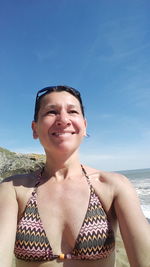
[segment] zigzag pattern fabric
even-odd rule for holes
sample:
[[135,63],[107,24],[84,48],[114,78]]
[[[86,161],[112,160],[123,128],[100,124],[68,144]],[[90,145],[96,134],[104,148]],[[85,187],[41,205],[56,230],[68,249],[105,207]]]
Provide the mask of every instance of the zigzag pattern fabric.
[[15,247],[14,252],[16,257],[23,260],[28,261],[49,261],[53,260],[57,258],[62,259],[92,260],[96,260],[104,258],[109,256],[114,249],[115,245],[114,233],[109,222],[106,214],[102,206],[100,201],[93,188],[88,177],[85,172],[85,175],[90,186],[90,196],[88,208],[86,213],[85,218],[76,241],[74,249],[70,253],[66,254],[54,255],[52,249],[48,240],[39,215],[37,204],[37,187],[33,190],[31,197],[28,202],[25,210],[18,224],[17,229]]
[[80,233],[76,241],[75,247],[73,251],[72,252],[72,259],[88,259],[92,260],[101,259],[109,256],[114,249],[115,243],[114,233],[108,220],[105,212],[101,204],[99,199],[94,190],[92,186],[91,187],[91,192],[89,204],[88,208],[83,224],[81,228]]
[[16,257],[23,260],[34,261],[46,261],[50,259],[48,258],[53,256],[52,250],[51,248],[42,224],[37,207],[36,190],[34,190],[30,199],[28,203],[27,204],[25,211],[17,227],[16,239],[14,252]]

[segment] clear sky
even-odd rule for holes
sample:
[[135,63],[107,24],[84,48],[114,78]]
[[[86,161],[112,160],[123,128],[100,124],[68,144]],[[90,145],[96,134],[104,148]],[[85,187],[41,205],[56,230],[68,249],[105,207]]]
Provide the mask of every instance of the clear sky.
[[44,153],[38,141],[33,140],[31,129],[36,91],[46,86],[52,85],[67,84],[80,90],[84,103],[86,115],[88,122],[88,133],[90,137],[85,139],[80,150],[82,162],[103,170],[118,170],[144,168],[150,168],[150,36],[150,0],[145,0],[20,0],[0,0],[0,146],[16,152],[27,153]]

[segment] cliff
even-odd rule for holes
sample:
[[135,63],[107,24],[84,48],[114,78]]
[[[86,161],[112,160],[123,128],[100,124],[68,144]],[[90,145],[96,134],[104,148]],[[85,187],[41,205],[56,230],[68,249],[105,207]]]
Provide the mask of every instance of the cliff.
[[4,148],[0,147],[0,180],[1,180],[6,177],[16,174],[23,173],[28,173],[33,171],[38,168],[43,166],[45,161],[45,156],[40,154],[24,154],[12,152]]

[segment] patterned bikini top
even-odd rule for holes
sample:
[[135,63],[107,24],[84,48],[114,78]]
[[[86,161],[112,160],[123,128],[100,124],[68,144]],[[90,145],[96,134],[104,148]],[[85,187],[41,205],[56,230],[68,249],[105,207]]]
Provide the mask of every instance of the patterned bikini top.
[[39,181],[34,189],[23,214],[18,224],[17,228],[15,245],[14,252],[16,257],[22,260],[29,261],[50,261],[56,259],[62,260],[66,259],[85,260],[96,260],[108,257],[114,249],[115,245],[114,233],[110,223],[98,197],[95,191],[90,182],[90,180],[86,173],[84,169],[83,169],[85,176],[90,187],[90,196],[89,203],[83,223],[73,249],[72,251],[66,254],[54,255],[53,250],[46,235],[38,210],[37,203],[37,186],[39,185]]

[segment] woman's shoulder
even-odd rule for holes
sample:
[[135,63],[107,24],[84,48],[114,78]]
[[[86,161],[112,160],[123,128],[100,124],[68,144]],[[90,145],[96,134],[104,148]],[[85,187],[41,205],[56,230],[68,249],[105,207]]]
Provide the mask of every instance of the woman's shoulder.
[[111,191],[114,197],[121,195],[127,194],[127,192],[133,192],[130,194],[135,194],[135,190],[134,186],[130,180],[127,177],[120,173],[114,172],[109,172],[92,168],[88,166],[85,166],[85,168],[86,172],[90,179],[93,185],[98,188],[105,188],[110,191]]
[[4,178],[2,182],[1,181],[1,185],[6,187],[7,186],[12,186],[17,187],[21,186],[26,187],[30,187],[35,186],[33,185],[37,182],[36,181],[38,174],[39,176],[40,170],[36,170],[36,171],[30,173],[18,174],[14,175]]
[[130,183],[128,178],[122,174],[117,172],[110,172],[102,170],[99,170],[88,166],[84,166],[85,169],[88,176],[93,180],[96,180],[94,179],[101,181],[99,182],[108,183],[114,185],[118,184],[127,183],[127,184]]
[[25,207],[25,205],[30,196],[33,189],[36,185],[38,177],[39,171],[35,171],[27,174],[19,174],[8,177],[4,179],[0,185],[0,203],[1,201],[5,204],[4,205],[9,201],[9,203],[16,205],[16,199],[19,206],[19,211],[21,206],[21,211],[23,211]]

